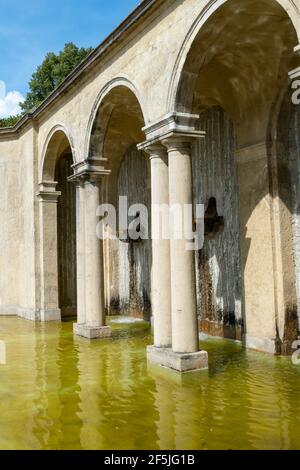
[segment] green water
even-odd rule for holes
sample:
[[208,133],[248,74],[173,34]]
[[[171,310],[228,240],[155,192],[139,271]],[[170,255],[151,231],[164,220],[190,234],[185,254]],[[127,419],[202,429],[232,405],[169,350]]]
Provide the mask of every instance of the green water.
[[90,342],[80,338],[73,338],[71,323],[34,324],[17,318],[1,317],[0,322],[0,339],[6,343],[7,365],[0,365],[0,449],[250,449],[300,449],[300,366],[293,366],[289,358],[280,358],[243,350],[238,344],[217,340],[208,340],[200,345],[209,352],[210,365],[208,372],[197,372],[181,376],[176,373],[156,367],[147,367],[145,352],[147,344],[151,344],[151,337],[145,324],[113,324],[113,339]]

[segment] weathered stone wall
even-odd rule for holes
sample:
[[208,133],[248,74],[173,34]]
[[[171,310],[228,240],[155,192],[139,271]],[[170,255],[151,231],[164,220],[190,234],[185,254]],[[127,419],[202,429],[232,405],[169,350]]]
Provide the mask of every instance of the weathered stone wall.
[[198,311],[201,331],[215,335],[241,339],[242,319],[242,291],[240,245],[239,208],[237,172],[235,158],[235,139],[233,123],[222,109],[217,106],[201,113],[199,125],[201,129],[206,131],[206,138],[193,147],[193,176],[194,198],[195,204],[204,204],[207,210],[211,197],[216,199],[218,215],[224,218],[224,228],[220,227],[217,233],[206,236],[203,249],[196,253],[196,268]]
[[3,314],[17,313],[11,308],[14,306],[19,306],[20,302],[20,269],[19,269],[21,256],[20,249],[20,243],[22,239],[23,218],[24,218],[22,207],[23,204],[21,192],[15,190],[16,186],[20,188],[20,177],[21,169],[18,163],[19,149],[19,140],[14,140],[10,142],[0,143],[0,184],[1,188],[0,209],[0,218],[1,222],[0,235],[1,256],[0,261],[0,313]]
[[[143,240],[126,242],[118,240],[110,242],[111,266],[111,275],[110,312],[140,317],[149,320],[151,311],[151,277],[150,273],[151,267],[151,240]],[[150,165],[147,157],[144,153],[139,151],[133,146],[127,152],[121,164],[118,180],[118,196],[127,196],[128,200],[128,209],[131,205],[138,204],[143,204],[148,208],[150,216],[150,200],[151,196],[150,189]],[[129,217],[129,223],[134,219]]]
[[292,328],[294,328],[294,338],[295,340],[300,332],[300,106],[292,106],[292,112],[289,129],[289,147],[288,159],[291,183],[291,203],[292,225],[293,241],[294,263],[296,282],[297,308],[292,309],[290,313],[290,319],[293,323]]
[[29,128],[17,138],[8,138],[6,142],[0,139],[0,183],[1,187],[0,218],[1,222],[0,241],[1,252],[0,263],[0,314],[17,314],[34,319],[37,314],[37,307],[39,303],[39,278],[36,274],[38,259],[38,248],[37,244],[38,236],[35,221],[38,205],[35,195],[37,167],[35,148],[36,134],[34,128]]
[[300,117],[299,107],[292,104],[291,92],[287,92],[282,103],[277,124],[276,135],[277,190],[279,198],[279,221],[277,230],[280,234],[281,250],[282,292],[282,304],[279,310],[278,347],[279,352],[290,353],[292,342],[297,339],[300,326],[300,244],[300,185],[299,181],[300,165],[299,121]]

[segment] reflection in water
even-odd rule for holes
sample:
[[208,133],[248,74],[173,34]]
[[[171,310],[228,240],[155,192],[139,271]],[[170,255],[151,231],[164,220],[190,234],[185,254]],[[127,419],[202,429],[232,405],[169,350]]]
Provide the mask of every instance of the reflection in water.
[[6,346],[5,342],[0,340],[0,365],[5,365],[6,363]]
[[0,449],[209,449],[300,449],[300,366],[294,366],[289,358],[281,358],[243,350],[237,343],[209,340],[201,345],[209,351],[210,365],[209,371],[181,375],[146,363],[146,345],[152,342],[146,323],[127,324],[113,323],[113,339],[90,342],[82,338],[73,338],[71,323],[34,324],[17,318],[1,317],[0,322],[1,339],[6,343],[7,363],[0,366]]

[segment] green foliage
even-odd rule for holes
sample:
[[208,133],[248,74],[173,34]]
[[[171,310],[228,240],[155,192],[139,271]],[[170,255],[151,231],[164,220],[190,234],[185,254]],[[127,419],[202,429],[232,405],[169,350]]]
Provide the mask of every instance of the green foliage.
[[13,126],[21,119],[22,115],[16,115],[18,116],[13,116],[6,118],[0,118],[0,128],[10,127]]
[[21,115],[0,119],[0,128],[13,126],[25,114],[32,111],[42,103],[52,91],[54,91],[61,82],[92,52],[93,48],[78,48],[74,43],[66,43],[64,49],[57,54],[51,52],[47,54],[43,62],[33,74],[29,84],[29,91],[24,102],[19,104],[22,110]]
[[29,84],[29,91],[24,102],[20,105],[22,110],[25,112],[29,112],[39,106],[44,99],[46,99],[49,94],[56,89],[59,84],[72,72],[76,66],[80,64],[92,50],[92,48],[78,48],[74,43],[66,43],[64,49],[57,54],[52,53],[48,53],[42,63],[33,74]]

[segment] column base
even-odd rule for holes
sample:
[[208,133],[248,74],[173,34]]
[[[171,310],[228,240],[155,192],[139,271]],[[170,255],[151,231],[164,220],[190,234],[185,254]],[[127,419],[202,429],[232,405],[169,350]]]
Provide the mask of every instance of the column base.
[[208,369],[208,353],[205,351],[201,351],[194,353],[176,353],[170,348],[158,348],[154,346],[149,346],[147,349],[147,358],[150,363],[154,364],[174,370],[180,372],[187,372],[199,370],[203,370]]
[[40,313],[40,321],[43,322],[57,321],[61,321],[61,310],[59,309],[47,309],[45,310],[41,310]]
[[111,328],[108,326],[99,327],[95,327],[89,326],[85,324],[74,324],[73,327],[73,331],[75,335],[83,337],[89,339],[95,339],[106,338],[111,336]]

